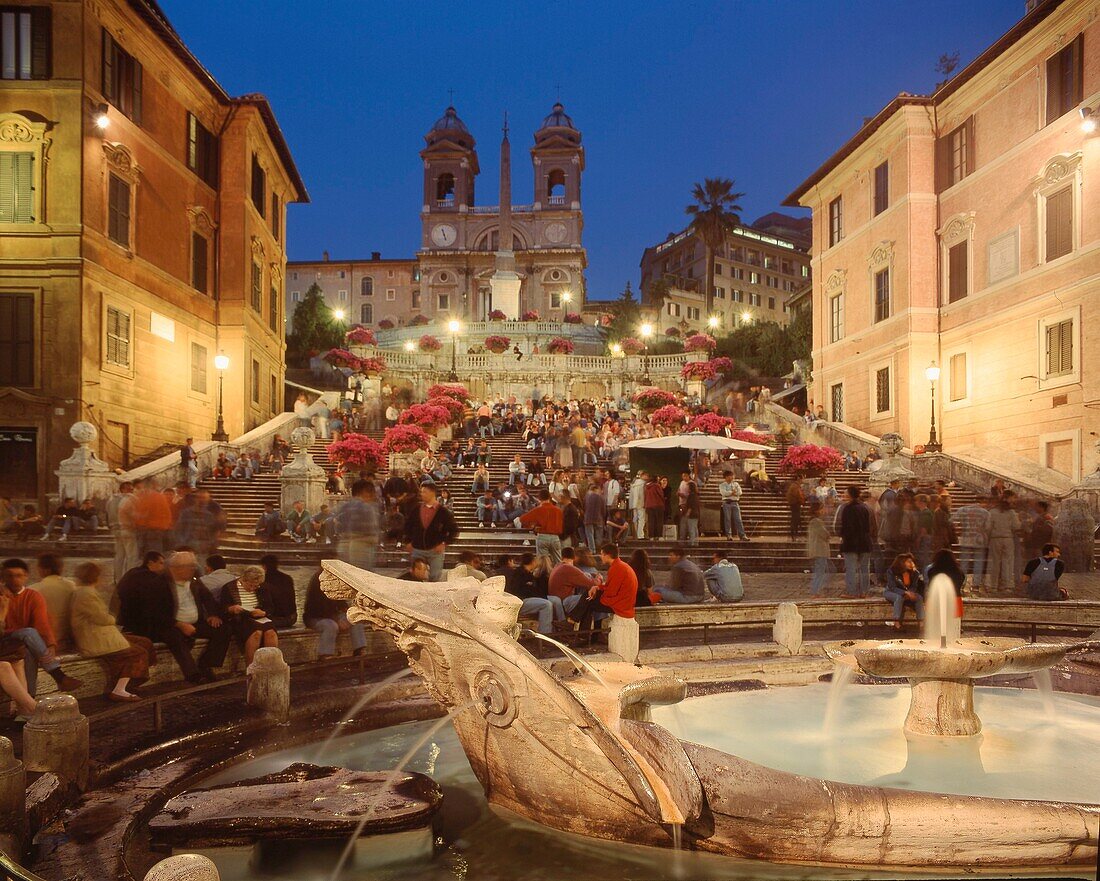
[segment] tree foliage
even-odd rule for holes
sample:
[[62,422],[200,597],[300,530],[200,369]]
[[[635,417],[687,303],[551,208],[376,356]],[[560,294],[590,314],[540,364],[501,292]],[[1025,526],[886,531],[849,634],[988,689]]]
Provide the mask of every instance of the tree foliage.
[[794,359],[809,358],[808,321],[797,319],[785,328],[774,322],[755,322],[741,325],[719,340],[715,354],[729,357],[733,363],[733,376],[745,379],[761,377],[781,377],[791,372]]
[[314,282],[306,292],[302,300],[298,304],[293,314],[290,333],[287,338],[287,361],[303,367],[308,361],[311,354],[343,346],[345,329],[342,321],[335,319],[331,309],[325,302],[321,288]]
[[741,206],[738,201],[746,194],[734,191],[735,182],[731,179],[721,178],[706,178],[702,184],[695,184],[692,191],[693,203],[686,206],[685,211],[691,218],[690,229],[706,246],[705,314],[710,315],[712,307],[714,268],[714,255],[724,244],[728,235],[740,222]]
[[616,342],[629,338],[638,336],[638,327],[641,322],[641,312],[640,305],[633,293],[628,282],[620,297],[611,303],[608,311],[612,318],[606,329],[608,342]]

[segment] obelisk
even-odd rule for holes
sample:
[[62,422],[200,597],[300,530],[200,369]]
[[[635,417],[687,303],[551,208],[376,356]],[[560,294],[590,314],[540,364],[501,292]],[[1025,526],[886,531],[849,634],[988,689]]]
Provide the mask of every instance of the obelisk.
[[520,296],[521,280],[515,270],[511,209],[510,146],[508,136],[507,113],[505,116],[501,149],[500,176],[499,238],[495,259],[495,269],[490,281],[493,310],[502,310],[508,320],[518,320],[520,316]]

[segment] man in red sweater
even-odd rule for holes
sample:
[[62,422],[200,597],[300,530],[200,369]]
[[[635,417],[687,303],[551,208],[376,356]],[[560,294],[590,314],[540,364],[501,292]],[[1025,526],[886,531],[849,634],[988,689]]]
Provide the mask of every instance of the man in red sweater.
[[590,588],[588,597],[598,600],[590,607],[597,611],[609,611],[613,614],[608,642],[609,651],[620,656],[626,663],[636,663],[639,651],[639,631],[635,616],[635,608],[638,586],[637,577],[631,567],[619,558],[618,545],[606,542],[600,549],[601,560],[609,567],[604,584]]
[[9,606],[4,626],[5,636],[23,642],[25,649],[25,669],[28,692],[33,698],[36,694],[37,672],[39,665],[54,679],[60,691],[73,691],[82,685],[81,680],[65,675],[56,656],[56,641],[44,595],[27,587],[28,567],[25,561],[13,558],[4,561],[2,565],[2,577],[4,589],[9,593]]
[[536,529],[535,553],[540,556],[548,556],[555,567],[562,559],[561,534],[563,530],[563,512],[553,501],[549,489],[542,489],[539,495],[540,504],[519,517],[522,527]]

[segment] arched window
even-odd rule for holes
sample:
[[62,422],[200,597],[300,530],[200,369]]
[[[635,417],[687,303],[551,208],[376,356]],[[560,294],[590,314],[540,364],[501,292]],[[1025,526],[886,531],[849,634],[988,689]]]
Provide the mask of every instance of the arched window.
[[448,172],[440,175],[437,180],[436,193],[436,198],[438,203],[453,203],[455,191],[455,179],[453,174]]
[[361,295],[365,297],[373,295],[373,277],[363,277],[361,280]]
[[547,197],[551,205],[565,205],[565,172],[560,169],[552,169],[547,176]]
[[361,305],[360,316],[360,323],[365,325],[373,323],[373,304],[369,303],[365,303]]
[[[482,235],[476,244],[475,249],[482,251],[490,251],[494,252],[499,250],[499,229],[494,229]],[[512,250],[516,251],[523,250],[522,240],[513,232],[513,246]]]

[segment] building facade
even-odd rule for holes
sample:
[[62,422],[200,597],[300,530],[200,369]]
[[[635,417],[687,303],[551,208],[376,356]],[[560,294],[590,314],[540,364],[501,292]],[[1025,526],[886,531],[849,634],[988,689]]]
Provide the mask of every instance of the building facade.
[[384,259],[379,252],[372,252],[370,259],[331,261],[326,251],[320,261],[287,261],[286,301],[287,333],[297,305],[315,283],[320,288],[326,304],[333,310],[342,312],[347,324],[373,326],[382,321],[391,321],[395,327],[402,327],[420,312],[421,302],[418,265],[415,259]]
[[117,468],[186,437],[209,437],[216,425],[218,379],[213,359],[220,351],[230,359],[224,378],[225,424],[230,435],[239,434],[282,410],[285,205],[307,199],[304,187],[267,101],[259,94],[231,99],[188,50],[153,0],[13,1],[0,8],[0,323],[0,494],[43,501],[58,463],[73,451],[68,426],[81,419],[98,426],[100,456]]
[[877,435],[896,430],[912,445],[929,438],[934,389],[936,425],[945,450],[993,460],[1011,453],[1076,480],[1093,467],[1092,451],[1100,426],[1100,354],[1095,337],[1100,323],[1100,135],[1081,121],[1100,104],[1100,23],[1092,0],[1049,0],[1035,4],[1014,28],[930,96],[898,95],[788,198],[813,210],[813,398],[833,419]]
[[[739,226],[728,236],[725,244],[715,256],[713,306],[719,332],[731,330],[741,323],[752,321],[771,321],[784,325],[789,321],[788,299],[809,282],[810,260],[807,251],[790,240],[747,226]],[[683,333],[707,328],[711,317],[705,313],[706,250],[702,242],[687,229],[644,251],[641,261],[642,305],[657,323],[659,333],[674,326]]]

